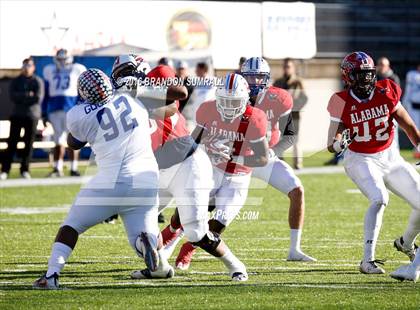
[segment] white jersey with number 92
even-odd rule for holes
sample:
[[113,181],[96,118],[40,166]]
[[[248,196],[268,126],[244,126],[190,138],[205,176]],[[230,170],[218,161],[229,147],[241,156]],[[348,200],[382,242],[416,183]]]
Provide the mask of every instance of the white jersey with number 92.
[[82,142],[88,142],[93,150],[98,168],[98,173],[91,183],[111,185],[137,176],[142,175],[141,180],[133,180],[139,182],[146,182],[144,173],[150,172],[150,182],[154,183],[157,179],[158,167],[152,150],[150,134],[148,113],[141,102],[129,96],[122,94],[114,96],[112,100],[103,105],[81,104],[74,107],[67,113],[67,122],[68,128],[73,137]]

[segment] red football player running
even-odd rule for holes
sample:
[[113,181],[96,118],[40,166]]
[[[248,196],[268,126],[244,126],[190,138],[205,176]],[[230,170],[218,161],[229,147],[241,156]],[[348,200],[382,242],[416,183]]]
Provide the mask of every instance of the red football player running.
[[414,145],[418,147],[420,140],[420,132],[400,102],[401,91],[400,87],[390,80],[376,81],[375,63],[370,56],[363,52],[354,52],[344,58],[341,65],[342,78],[347,86],[346,90],[336,93],[331,97],[328,108],[331,117],[331,121],[328,135],[328,151],[333,152],[341,152],[346,150],[344,157],[344,166],[347,174],[369,200],[370,206],[365,216],[364,229],[364,256],[360,266],[360,272],[368,274],[380,274],[386,272],[376,264],[382,262],[375,259],[375,249],[382,221],[383,214],[389,200],[387,188],[408,202],[413,208],[407,229],[402,237],[395,240],[394,245],[398,250],[404,252],[413,260],[416,248],[414,241],[420,230],[420,184],[419,175],[413,167],[402,159],[397,148],[392,146],[394,135],[393,119],[395,119]]
[[255,168],[252,175],[264,181],[272,186],[279,191],[288,196],[290,201],[289,214],[290,240],[290,247],[287,261],[316,261],[316,259],[304,253],[301,249],[301,237],[304,221],[305,201],[303,185],[290,166],[284,161],[279,158],[279,155],[292,146],[295,141],[296,134],[291,113],[293,106],[293,101],[292,97],[286,90],[272,86],[268,86],[270,75],[270,68],[267,62],[261,57],[251,57],[245,61],[241,68],[241,73],[247,81],[250,87],[250,99],[251,105],[264,111],[268,122],[267,134],[266,138],[269,144],[270,152],[269,160],[267,166]]
[[[244,78],[237,74],[226,74],[224,86],[217,89],[215,101],[204,102],[197,111],[196,116],[197,125],[192,134],[196,141],[203,144],[213,164],[213,173],[214,187],[210,194],[215,206],[214,216],[209,222],[210,231],[220,234],[235,219],[246,200],[251,177],[252,167],[258,167],[266,165],[268,157],[268,144],[265,138],[267,125],[267,121],[263,111],[248,105],[249,95],[248,85]],[[195,249],[190,243],[184,243],[176,260],[176,267],[182,269],[188,269]],[[244,265],[244,269],[240,279],[247,280],[247,274]]]

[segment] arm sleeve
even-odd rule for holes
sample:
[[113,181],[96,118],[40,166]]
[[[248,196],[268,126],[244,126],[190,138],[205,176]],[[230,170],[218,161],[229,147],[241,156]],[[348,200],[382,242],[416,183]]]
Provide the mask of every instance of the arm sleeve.
[[247,137],[251,143],[254,143],[259,142],[266,138],[267,128],[267,119],[265,115],[265,113],[260,110],[255,108],[255,110],[251,118],[250,123],[248,127],[247,133]]
[[84,123],[78,121],[75,109],[71,109],[68,113],[67,111],[66,120],[67,128],[71,135],[81,143],[86,142],[88,141],[87,136],[88,130],[85,130],[88,128],[83,128],[83,126],[80,126]]
[[294,144],[296,139],[296,132],[294,126],[293,119],[291,114],[288,115],[280,118],[279,121],[279,128],[281,133],[281,137],[279,142],[273,147],[272,148],[276,155],[282,154]]

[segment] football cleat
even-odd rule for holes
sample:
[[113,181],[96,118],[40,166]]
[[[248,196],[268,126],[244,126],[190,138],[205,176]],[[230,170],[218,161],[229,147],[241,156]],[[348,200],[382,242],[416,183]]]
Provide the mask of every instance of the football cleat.
[[415,257],[418,247],[415,243],[411,248],[406,248],[404,245],[403,237],[399,237],[401,238],[397,238],[394,242],[394,247],[399,251],[405,254],[409,257],[410,261],[413,261]]
[[318,260],[300,251],[290,251],[288,257],[287,256],[287,261],[292,261],[309,262],[314,262]]
[[45,274],[33,283],[33,288],[36,289],[48,289],[52,290],[60,288],[59,287],[59,283],[58,279],[59,277],[57,273],[55,273],[48,277]]
[[384,274],[385,272],[385,270],[377,265],[378,264],[384,265],[385,260],[375,260],[371,261],[361,261],[359,269],[361,273],[366,274]]
[[77,170],[71,170],[70,172],[70,176],[80,177],[81,175],[79,171]]
[[247,272],[235,272],[230,276],[232,277],[232,281],[234,281],[243,282],[248,280],[248,276]]
[[21,172],[21,177],[24,179],[31,179],[31,176],[29,172],[28,171],[25,171]]
[[405,280],[410,281],[417,282],[420,276],[420,270],[416,270],[416,268],[410,264],[411,265],[405,265],[400,267],[396,270],[390,274],[391,277],[398,280],[403,281]]
[[47,177],[55,178],[59,177],[63,177],[64,175],[63,171],[61,170],[56,169],[58,168],[54,168],[52,172],[49,173]]
[[136,239],[135,246],[136,250],[140,256],[144,258],[145,263],[148,269],[153,272],[158,270],[159,263],[159,255],[156,247],[152,246],[152,242],[151,244],[149,237],[150,238],[146,232],[142,232],[138,238]]
[[183,229],[179,228],[174,231],[176,232],[172,232],[171,227],[172,226],[168,225],[162,230],[161,234],[162,234],[163,245],[164,247],[166,246],[177,238],[177,236],[181,234]]
[[131,278],[134,279],[145,279],[166,278],[173,278],[175,273],[173,267],[168,264],[165,265],[167,266],[162,267],[157,270],[153,272],[146,268],[146,269],[135,271],[131,274]]
[[196,249],[191,243],[187,242],[182,245],[182,246],[179,253],[175,263],[176,268],[182,270],[187,270],[189,267],[193,256],[196,251]]

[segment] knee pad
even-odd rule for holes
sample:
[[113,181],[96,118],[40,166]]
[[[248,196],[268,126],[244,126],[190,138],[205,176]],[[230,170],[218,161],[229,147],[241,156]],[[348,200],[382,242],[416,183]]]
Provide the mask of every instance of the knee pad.
[[207,252],[209,253],[213,253],[220,243],[221,241],[220,235],[216,233],[209,231],[208,231],[201,240],[197,242],[193,242],[192,244],[201,248]]
[[188,223],[183,225],[183,230],[185,235],[189,242],[193,243],[196,242],[200,241],[206,234],[208,230],[208,223],[206,219],[202,219],[204,220]]
[[389,202],[389,194],[387,190],[385,190],[377,193],[370,199],[371,205],[378,205],[378,206],[382,205],[387,206]]

